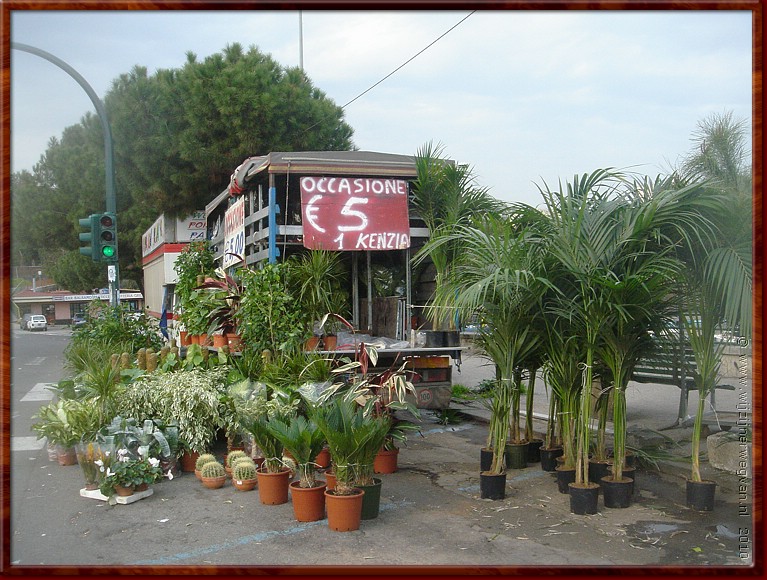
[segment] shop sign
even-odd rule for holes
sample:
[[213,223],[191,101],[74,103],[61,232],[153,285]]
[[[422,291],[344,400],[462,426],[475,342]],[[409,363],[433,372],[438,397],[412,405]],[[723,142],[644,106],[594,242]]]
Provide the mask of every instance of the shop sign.
[[241,197],[226,210],[224,224],[224,246],[223,267],[227,268],[240,262],[244,259],[245,253],[245,198]]
[[346,250],[354,251],[406,249],[410,246],[408,204],[408,185],[405,180],[376,178],[307,177],[300,179],[303,221],[303,245],[309,249]]

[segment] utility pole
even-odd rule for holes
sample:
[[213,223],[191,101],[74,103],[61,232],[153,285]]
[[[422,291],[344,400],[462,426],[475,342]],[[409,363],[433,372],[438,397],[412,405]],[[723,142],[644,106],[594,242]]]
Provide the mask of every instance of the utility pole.
[[[113,145],[111,131],[104,105],[88,82],[71,66],[59,58],[47,52],[32,46],[11,41],[11,48],[23,51],[40,57],[56,65],[73,78],[86,92],[94,105],[102,126],[105,152],[105,181],[106,211],[116,215],[116,206],[115,183],[113,159]],[[110,305],[114,307],[119,306],[119,269],[116,262],[108,267],[108,274],[110,293]]]
[[302,72],[304,71],[303,56],[303,35],[302,16],[302,12],[303,11],[299,10],[299,65]]

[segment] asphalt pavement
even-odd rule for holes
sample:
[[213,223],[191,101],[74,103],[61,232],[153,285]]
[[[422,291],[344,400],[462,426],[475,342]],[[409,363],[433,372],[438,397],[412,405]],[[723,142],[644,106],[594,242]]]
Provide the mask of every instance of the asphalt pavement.
[[[623,566],[645,571],[686,565],[708,573],[718,567],[743,569],[753,563],[752,483],[722,471],[713,474],[719,485],[714,512],[694,512],[685,506],[684,477],[690,466],[675,444],[670,465],[639,469],[633,506],[622,510],[600,507],[597,515],[577,516],[569,512],[569,497],[558,492],[554,477],[536,464],[509,472],[505,500],[492,501],[479,498],[479,451],[488,430],[479,404],[456,405],[458,424],[443,424],[444,416],[425,412],[420,423],[422,436],[413,436],[399,454],[399,471],[383,476],[381,511],[376,519],[363,521],[359,531],[344,533],[330,532],[325,521],[299,524],[293,517],[292,505],[261,506],[257,491],[240,492],[229,483],[220,490],[205,490],[192,473],[154,485],[151,496],[126,506],[80,497],[82,477],[78,466],[63,467],[49,460],[46,451],[17,445],[12,452],[10,546],[9,560],[12,573],[44,572],[50,566],[105,567],[124,573],[163,570],[180,572],[285,571],[318,575],[381,566],[393,573],[409,572],[449,574],[455,565],[476,570],[510,567],[538,575],[545,567],[557,571],[580,565],[597,568]],[[15,367],[12,408],[20,414],[11,422],[14,438],[25,435],[17,427],[37,402],[19,402],[48,377],[47,371],[34,375],[29,362],[49,357],[57,361],[58,338],[50,334],[16,337],[16,345],[37,345],[14,350]],[[658,395],[636,394],[649,408],[629,405],[630,424],[649,414],[659,427],[674,422],[679,394],[666,386],[658,386]],[[474,388],[492,372],[475,353],[467,352],[453,381]],[[685,429],[665,430],[677,444],[684,441]],[[536,398],[536,413],[546,411],[544,390]],[[669,400],[661,405],[660,393]]]

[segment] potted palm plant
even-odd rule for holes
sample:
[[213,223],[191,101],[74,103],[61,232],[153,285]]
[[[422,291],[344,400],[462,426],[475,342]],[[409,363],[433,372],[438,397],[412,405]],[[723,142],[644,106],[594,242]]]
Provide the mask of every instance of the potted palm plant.
[[291,262],[291,276],[292,284],[295,288],[294,292],[301,306],[302,316],[307,336],[311,337],[311,344],[307,343],[307,350],[314,350],[318,346],[321,330],[318,325],[323,316],[330,312],[345,313],[345,300],[341,285],[344,271],[340,253],[324,250],[309,250]]
[[355,457],[354,484],[364,492],[361,514],[361,519],[365,520],[377,518],[379,511],[382,479],[374,477],[374,459],[382,447],[392,424],[392,418],[387,414],[374,415],[367,417],[368,428],[358,432]]
[[290,488],[295,516],[298,521],[306,522],[319,520],[325,518],[325,482],[316,479],[316,466],[314,460],[323,448],[324,442],[324,436],[322,432],[314,422],[300,415],[285,421],[275,419],[270,421],[268,427],[273,436],[277,438],[296,461],[299,481],[290,483]]
[[288,492],[291,470],[284,465],[283,458],[284,446],[271,427],[271,421],[288,421],[295,415],[298,401],[287,398],[281,392],[273,392],[270,399],[267,392],[261,392],[258,400],[249,410],[244,412],[241,421],[243,428],[251,434],[254,442],[260,449],[264,456],[262,467],[257,471],[260,502],[266,505],[277,505],[288,502]]
[[334,397],[326,404],[313,406],[311,416],[323,434],[333,458],[336,481],[335,489],[325,491],[326,504],[329,529],[336,531],[351,531],[359,529],[364,491],[354,487],[355,477],[354,464],[359,443],[366,439],[365,430],[375,429],[375,425],[364,414],[364,410],[354,402],[342,397]]

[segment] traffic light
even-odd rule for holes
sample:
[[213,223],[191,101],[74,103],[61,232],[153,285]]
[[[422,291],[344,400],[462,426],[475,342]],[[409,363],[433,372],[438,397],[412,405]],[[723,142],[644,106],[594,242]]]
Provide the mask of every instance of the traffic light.
[[79,219],[79,224],[81,228],[85,228],[86,232],[79,233],[79,240],[88,244],[79,248],[80,253],[89,257],[96,262],[100,262],[100,256],[98,242],[98,214],[92,214],[87,218]]
[[101,214],[97,215],[98,248],[99,260],[109,263],[117,263],[118,259],[117,245],[116,214],[109,212]]

